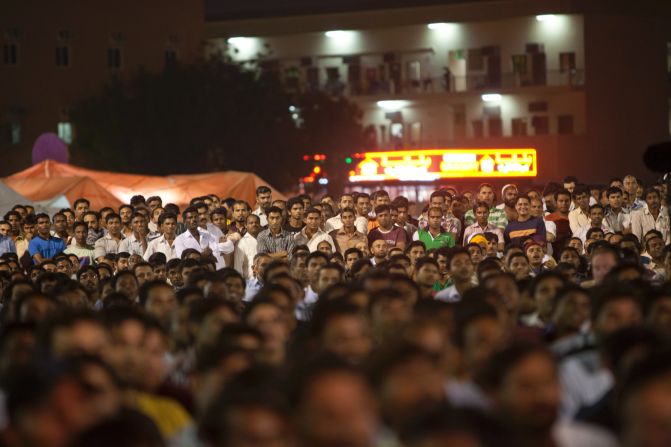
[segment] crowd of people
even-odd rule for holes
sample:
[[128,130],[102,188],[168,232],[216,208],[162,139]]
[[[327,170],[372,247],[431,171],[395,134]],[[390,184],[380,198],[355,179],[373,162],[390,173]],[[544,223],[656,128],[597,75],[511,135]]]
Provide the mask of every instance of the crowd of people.
[[134,196],[127,205],[94,209],[85,197],[51,216],[19,203],[0,222],[0,446],[227,446],[373,447],[520,446],[671,446],[671,246],[666,184],[646,185],[630,174],[601,185],[586,185],[571,177],[536,188],[482,183],[475,192],[440,186],[425,204],[391,196],[384,190],[274,200],[268,186],[256,189],[256,203],[213,195],[193,198],[187,208],[164,203],[160,197]]

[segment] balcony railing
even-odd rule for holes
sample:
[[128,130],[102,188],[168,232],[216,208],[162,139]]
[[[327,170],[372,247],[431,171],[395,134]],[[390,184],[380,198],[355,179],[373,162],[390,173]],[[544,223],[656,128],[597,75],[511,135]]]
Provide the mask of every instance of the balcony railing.
[[346,82],[340,79],[334,79],[319,83],[301,82],[297,79],[285,79],[285,85],[290,89],[299,92],[323,90],[335,95],[342,94],[358,97],[365,96],[379,96],[457,92],[488,91],[502,89],[511,89],[529,87],[559,86],[576,87],[584,86],[585,81],[584,70],[570,70],[568,71],[548,71],[534,75],[523,75],[515,73],[503,73],[497,76],[489,74],[472,74],[464,76],[455,76],[450,74],[440,77],[427,78],[419,80],[410,80],[404,79],[397,81],[393,79],[379,80],[363,80]]

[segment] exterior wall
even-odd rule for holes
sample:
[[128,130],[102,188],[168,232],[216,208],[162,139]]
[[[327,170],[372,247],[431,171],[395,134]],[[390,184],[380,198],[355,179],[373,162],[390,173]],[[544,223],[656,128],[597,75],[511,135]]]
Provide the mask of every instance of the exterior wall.
[[[15,66],[3,65],[0,59],[0,131],[0,148],[3,161],[0,165],[0,175],[5,175],[30,165],[32,143],[43,132],[56,132],[58,122],[67,120],[67,109],[79,100],[95,92],[113,76],[128,76],[139,69],[158,70],[164,66],[166,49],[176,50],[178,59],[185,60],[201,56],[204,32],[202,4],[198,1],[180,0],[175,2],[122,0],[106,4],[81,0],[58,0],[46,2],[35,0],[24,0],[5,5],[0,16],[0,48],[9,41],[8,30],[17,29],[21,32],[17,40],[20,48],[19,64]],[[70,66],[62,69],[56,66],[56,46],[66,43],[69,48]],[[122,64],[120,69],[109,69],[107,49],[116,45],[122,49]],[[21,123],[21,144],[11,145],[8,138],[7,123]],[[70,32],[70,38],[59,42],[59,32],[64,30]],[[117,32],[121,38],[118,42],[111,36]]]

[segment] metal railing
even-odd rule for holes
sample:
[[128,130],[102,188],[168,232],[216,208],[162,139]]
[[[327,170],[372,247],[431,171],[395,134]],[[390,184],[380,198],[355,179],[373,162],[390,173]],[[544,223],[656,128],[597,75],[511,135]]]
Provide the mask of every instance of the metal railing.
[[377,80],[344,81],[340,79],[333,79],[318,83],[301,82],[297,79],[285,79],[285,86],[297,93],[308,91],[323,90],[335,95],[343,94],[356,97],[367,96],[422,94],[430,94],[452,92],[467,92],[530,87],[562,86],[573,87],[579,87],[585,84],[584,70],[573,69],[565,71],[548,71],[536,74],[503,73],[495,75],[491,74],[472,74],[464,76],[455,76],[448,73],[444,76],[413,80],[404,79],[397,81],[393,79]]

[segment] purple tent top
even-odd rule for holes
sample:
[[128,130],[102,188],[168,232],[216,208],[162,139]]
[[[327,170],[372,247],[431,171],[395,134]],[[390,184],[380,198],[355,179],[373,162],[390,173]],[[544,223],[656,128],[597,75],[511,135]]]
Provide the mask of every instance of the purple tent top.
[[45,160],[52,160],[64,163],[69,163],[69,153],[67,144],[54,133],[44,133],[38,137],[33,146],[32,153],[32,161],[33,165],[37,164]]

